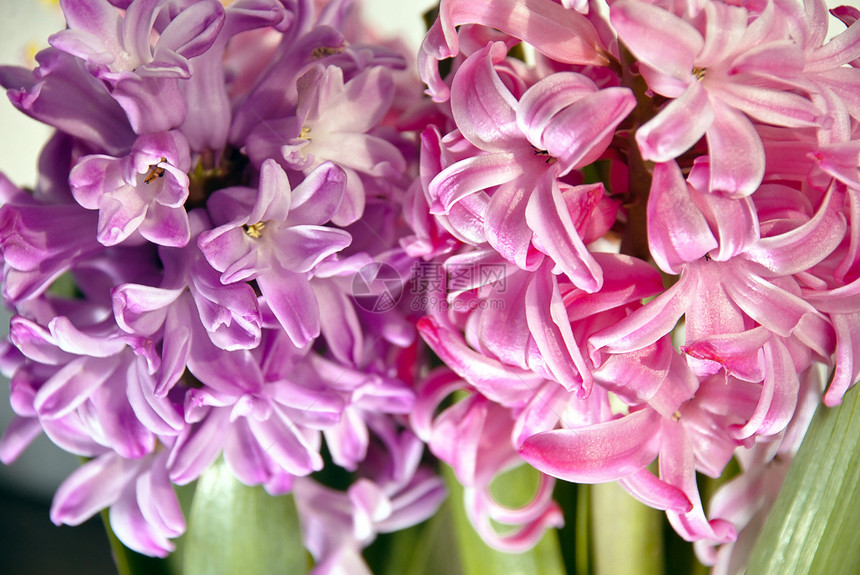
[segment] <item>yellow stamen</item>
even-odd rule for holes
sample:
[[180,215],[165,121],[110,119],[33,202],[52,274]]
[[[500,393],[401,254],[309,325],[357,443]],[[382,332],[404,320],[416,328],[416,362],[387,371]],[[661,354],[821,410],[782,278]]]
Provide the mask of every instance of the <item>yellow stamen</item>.
[[535,156],[544,157],[545,159],[545,163],[551,165],[557,162],[557,158],[553,156],[546,150],[542,150],[532,145]]
[[319,59],[325,57],[341,53],[346,49],[342,46],[322,46],[314,49],[311,56],[315,59]]
[[696,79],[700,81],[705,77],[706,73],[706,69],[701,67],[694,67],[692,71],[692,76],[693,74],[696,78]]
[[152,165],[150,165],[149,170],[143,182],[147,184],[154,180],[154,179],[163,177],[165,170],[165,168],[159,166],[160,163],[166,162],[167,161],[166,157],[161,157],[159,164]]
[[252,238],[257,239],[261,237],[262,231],[265,227],[265,223],[261,221],[251,225],[247,225],[243,226],[245,233]]
[[298,138],[310,141],[310,128],[306,127],[303,127],[300,132]]

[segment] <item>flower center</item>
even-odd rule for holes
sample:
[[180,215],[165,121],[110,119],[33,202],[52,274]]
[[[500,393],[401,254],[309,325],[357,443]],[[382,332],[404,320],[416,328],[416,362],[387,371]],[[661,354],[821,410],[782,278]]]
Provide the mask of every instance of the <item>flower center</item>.
[[345,49],[343,46],[321,46],[314,49],[312,53],[312,58],[316,59],[320,59],[329,56],[337,54],[343,53]]
[[245,233],[253,239],[257,239],[261,237],[262,231],[265,227],[265,223],[261,221],[254,224],[248,225],[247,224],[243,226]]
[[706,69],[701,67],[694,67],[691,73],[695,76],[697,80],[702,81],[706,74]]
[[299,139],[302,139],[310,141],[310,128],[306,127],[303,127],[300,132],[298,136]]
[[144,179],[144,183],[148,184],[157,178],[162,178],[165,172],[165,168],[160,167],[160,163],[166,162],[167,161],[166,157],[161,156],[159,163],[152,165],[150,165],[147,174]]
[[532,146],[535,156],[545,158],[545,163],[551,165],[557,162],[557,158],[553,156],[546,150],[538,149],[536,146]]

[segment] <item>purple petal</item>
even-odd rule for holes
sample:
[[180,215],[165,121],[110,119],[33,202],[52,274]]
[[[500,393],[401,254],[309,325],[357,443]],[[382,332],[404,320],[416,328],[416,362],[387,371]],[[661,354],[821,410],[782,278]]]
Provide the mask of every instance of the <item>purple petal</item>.
[[229,409],[211,408],[202,422],[187,426],[170,451],[167,464],[171,481],[179,485],[184,485],[198,478],[216,459],[220,453],[229,430]]
[[18,457],[42,431],[42,426],[38,418],[34,417],[27,417],[15,416],[9,424],[0,439],[0,461],[5,465],[11,465]]
[[167,452],[160,452],[151,462],[147,470],[138,477],[136,484],[136,497],[143,518],[159,532],[168,537],[175,537],[181,535],[185,530],[185,522],[179,502],[167,472],[166,466]]
[[50,378],[39,390],[34,401],[34,405],[41,417],[52,418],[59,418],[69,413],[85,401],[113,375],[120,362],[120,357],[98,358],[92,358],[84,356],[71,361]]
[[185,58],[191,58],[200,55],[210,48],[215,41],[225,21],[225,11],[221,3],[211,0],[202,0],[194,3],[182,10],[170,23],[159,36],[154,55],[155,63],[161,58],[164,50],[175,52]]
[[321,225],[327,223],[335,214],[343,201],[346,183],[346,175],[341,167],[331,162],[324,162],[305,177],[303,181],[292,192],[291,205],[289,209],[289,222],[296,224]]
[[272,240],[280,246],[281,250],[273,250],[275,256],[283,269],[299,274],[311,271],[315,267],[324,259],[346,248],[352,242],[352,236],[346,231],[322,226],[304,225],[297,225],[284,229],[278,230]]
[[130,549],[149,556],[164,557],[174,550],[174,546],[159,529],[147,521],[143,515],[133,492],[129,490],[123,494],[115,504],[111,506],[108,514],[111,527],[119,540]]
[[323,468],[323,461],[317,450],[313,446],[310,438],[303,435],[308,432],[298,428],[294,422],[274,414],[268,420],[260,421],[253,418],[247,419],[250,430],[267,454],[283,469],[289,473],[298,476],[304,476]]
[[51,521],[55,524],[78,525],[102,509],[114,504],[119,498],[126,486],[138,472],[140,461],[124,459],[114,453],[110,452],[99,456],[83,465],[72,473],[60,486],[55,494],[50,513]]
[[275,269],[270,272],[260,275],[257,279],[258,285],[270,308],[294,344],[298,347],[302,347],[320,335],[319,306],[306,275],[292,272],[281,269]]

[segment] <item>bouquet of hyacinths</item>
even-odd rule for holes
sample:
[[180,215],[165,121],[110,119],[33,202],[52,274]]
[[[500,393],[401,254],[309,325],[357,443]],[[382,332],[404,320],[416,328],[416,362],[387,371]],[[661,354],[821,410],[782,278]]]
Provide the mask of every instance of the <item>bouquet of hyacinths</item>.
[[0,83],[20,111],[56,129],[41,153],[35,189],[21,190],[0,173],[2,296],[15,313],[0,364],[10,379],[15,419],[0,442],[0,459],[11,463],[39,433],[83,460],[60,487],[50,510],[53,522],[75,525],[103,510],[121,572],[137,573],[131,553],[170,558],[174,573],[457,573],[679,573],[690,566],[663,540],[661,515],[714,573],[758,572],[849,572],[860,564],[848,517],[858,509],[860,418],[854,418],[860,340],[860,9],[834,7],[839,28],[827,40],[829,11],[823,0],[441,0],[417,58],[350,15],[351,0],[60,0],[68,27],[51,36],[35,70],[0,66]]

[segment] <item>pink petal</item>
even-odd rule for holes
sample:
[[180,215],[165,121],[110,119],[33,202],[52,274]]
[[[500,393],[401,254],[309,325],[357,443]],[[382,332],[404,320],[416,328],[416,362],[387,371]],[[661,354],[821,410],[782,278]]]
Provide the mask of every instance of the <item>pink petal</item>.
[[679,156],[699,141],[714,121],[715,114],[706,91],[699,82],[692,82],[681,96],[671,101],[653,118],[640,127],[636,132],[636,140],[643,158],[655,162],[666,162]]
[[856,327],[860,324],[860,312],[847,314],[832,314],[831,318],[838,337],[835,360],[836,364],[831,381],[823,398],[824,404],[830,407],[841,404],[845,392],[857,382],[860,377],[860,362],[855,359],[860,356],[860,336]]
[[599,359],[603,350],[608,353],[624,353],[640,349],[652,344],[675,328],[679,319],[685,312],[693,295],[689,291],[693,281],[688,274],[682,274],[678,282],[646,305],[632,313],[619,322],[595,333],[588,339],[588,346],[592,360],[597,367],[602,363]]
[[[710,257],[717,261],[726,261],[743,252],[758,241],[760,236],[760,228],[755,206],[751,198],[727,198],[720,194],[713,194],[708,192],[710,176],[709,172],[704,175],[704,181],[700,189],[696,183],[689,188],[690,194],[693,201],[702,213],[715,233],[718,241],[719,249],[710,253]],[[694,175],[692,172],[688,182],[692,184]],[[704,165],[703,171],[710,169]],[[698,167],[693,167],[694,172]],[[698,166],[702,167],[701,161]]]
[[691,441],[681,422],[665,422],[661,431],[664,436],[659,462],[661,479],[672,485],[680,487],[685,493],[692,504],[692,509],[685,513],[679,513],[671,510],[667,510],[667,517],[678,534],[687,541],[693,541],[701,539],[712,539],[722,543],[734,540],[737,535],[732,524],[724,520],[716,519],[709,522],[705,516],[696,482],[696,473],[694,456]]
[[765,170],[765,162],[764,149],[760,138],[755,128],[748,118],[741,113],[721,103],[713,101],[715,117],[707,132],[707,137],[711,170],[710,192],[721,192],[728,196],[737,198],[750,195],[757,189],[762,180]]
[[451,109],[455,123],[467,140],[482,150],[493,152],[501,152],[510,149],[511,143],[521,139],[523,135],[518,126],[516,114],[517,100],[503,83],[493,66],[503,61],[507,53],[507,48],[502,42],[496,42],[470,56],[458,69],[452,86]]
[[732,426],[733,436],[738,439],[744,439],[757,435],[772,435],[784,430],[794,413],[798,398],[799,382],[793,360],[787,348],[779,342],[773,341],[764,346],[765,368],[765,377],[762,385],[760,397],[754,412],[747,423],[742,426]]
[[496,153],[470,157],[450,165],[437,174],[430,183],[428,190],[431,203],[430,210],[432,214],[448,214],[454,205],[468,195],[509,182],[522,173],[522,168],[515,160],[514,153]]
[[787,337],[795,330],[806,313],[815,313],[815,308],[799,297],[774,285],[748,269],[741,269],[734,273],[729,273],[725,275],[724,287],[731,298],[747,315],[771,331],[783,337]]
[[550,272],[548,264],[544,264],[536,273],[526,292],[525,302],[527,319],[530,331],[548,368],[559,382],[569,391],[576,389],[578,397],[587,397],[591,390],[593,384],[590,370],[574,337],[558,288],[557,282]]
[[573,283],[577,287],[589,293],[595,293],[601,289],[603,281],[602,270],[584,244],[576,229],[555,178],[550,173],[538,181],[528,202],[525,212],[526,221],[534,232],[535,239]]
[[647,207],[647,215],[648,221],[647,232],[650,251],[659,268],[668,273],[678,275],[681,271],[683,264],[697,260],[718,246],[705,218],[692,201],[688,187],[678,166],[674,161],[655,165]]
[[645,409],[608,422],[572,429],[562,429],[541,433],[528,438],[519,450],[525,460],[542,472],[567,481],[582,483],[599,483],[616,480],[640,471],[652,462],[659,452],[661,416],[655,411]]
[[493,194],[485,218],[484,225],[488,243],[504,258],[525,270],[534,270],[544,257],[532,247],[533,232],[527,223],[525,215],[528,203],[528,195],[534,183],[530,179],[523,177],[499,186]]
[[444,363],[480,391],[484,395],[494,401],[504,404],[518,401],[523,397],[530,396],[539,384],[541,378],[532,372],[510,366],[506,366],[469,348],[461,337],[440,326],[430,316],[419,319],[417,326],[423,338]]
[[834,182],[830,187],[815,215],[807,222],[786,233],[763,238],[749,249],[746,254],[747,259],[757,262],[780,275],[791,275],[812,268],[833,252],[843,240],[847,226],[842,211],[843,197]]
[[570,105],[556,114],[541,135],[540,148],[548,151],[551,156],[558,158],[562,175],[569,169],[582,167],[596,160],[605,151],[614,135],[616,127],[623,121],[636,105],[635,97],[629,89],[610,87],[585,96]]
[[584,75],[572,72],[558,72],[542,79],[530,87],[522,96],[516,108],[516,118],[519,129],[533,145],[541,149],[546,149],[541,140],[541,136],[553,119],[560,111],[587,95],[596,92],[598,88],[591,79]]
[[675,512],[684,513],[691,511],[693,505],[682,490],[656,477],[646,468],[618,480],[620,485],[626,489],[629,493],[650,507],[663,510],[670,510]]
[[691,75],[694,65],[694,59],[704,48],[704,41],[701,35],[692,25],[671,13],[655,5],[631,0],[612,3],[610,14],[610,21],[619,34],[619,38],[639,60],[667,75],[681,78]]

